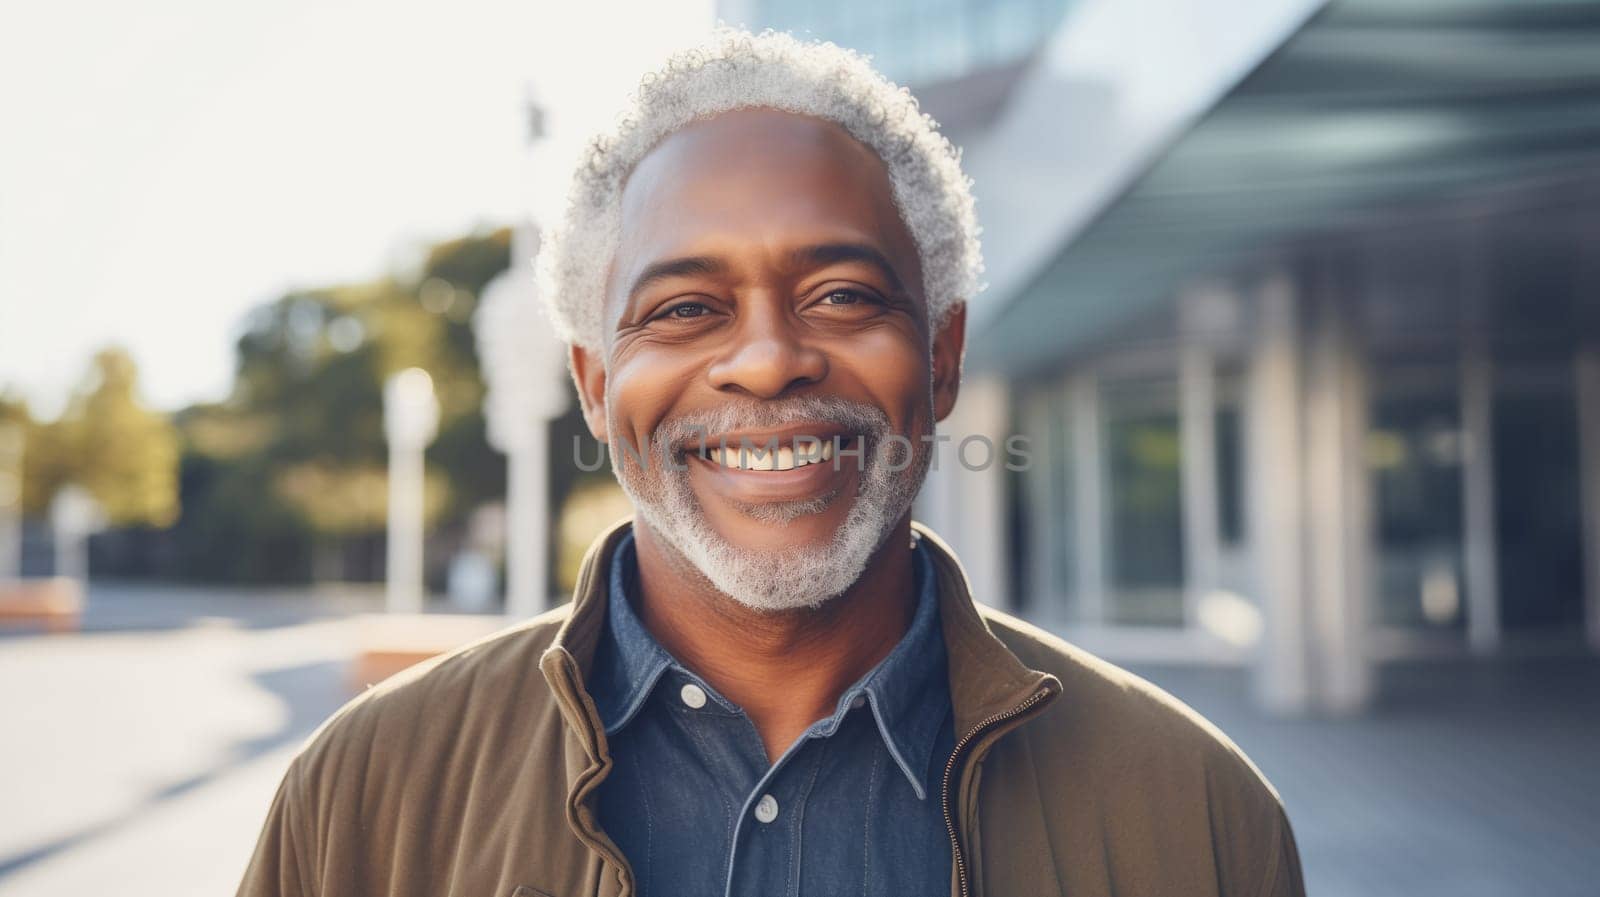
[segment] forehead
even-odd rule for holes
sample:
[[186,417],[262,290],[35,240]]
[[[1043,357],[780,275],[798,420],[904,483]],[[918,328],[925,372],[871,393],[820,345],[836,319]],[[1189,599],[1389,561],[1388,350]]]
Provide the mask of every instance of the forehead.
[[637,164],[622,193],[622,235],[612,273],[612,283],[628,283],[631,274],[657,260],[676,256],[735,253],[759,248],[780,251],[803,243],[848,240],[875,243],[895,264],[904,283],[921,293],[915,245],[896,208],[886,166],[878,156],[836,123],[766,108],[731,111],[690,125],[667,137]]

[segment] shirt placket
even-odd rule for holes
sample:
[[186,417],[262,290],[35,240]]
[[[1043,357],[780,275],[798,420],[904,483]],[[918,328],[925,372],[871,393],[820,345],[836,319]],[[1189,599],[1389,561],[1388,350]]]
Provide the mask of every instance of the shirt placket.
[[[806,800],[822,757],[824,738],[818,737],[826,723],[818,723],[806,731],[761,777],[746,795],[735,829],[730,853],[725,895],[756,894],[782,895],[796,893],[801,866],[799,829],[803,823]],[[751,733],[755,733],[754,724],[745,719]]]

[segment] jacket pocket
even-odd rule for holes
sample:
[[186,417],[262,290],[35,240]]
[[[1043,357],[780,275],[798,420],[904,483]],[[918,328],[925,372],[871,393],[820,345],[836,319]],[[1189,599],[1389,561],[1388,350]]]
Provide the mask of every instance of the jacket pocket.
[[552,897],[544,892],[528,886],[523,885],[517,887],[511,892],[510,897]]

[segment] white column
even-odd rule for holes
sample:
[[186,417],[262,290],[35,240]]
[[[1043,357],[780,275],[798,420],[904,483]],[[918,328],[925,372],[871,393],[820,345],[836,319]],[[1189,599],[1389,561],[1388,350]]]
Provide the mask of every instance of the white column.
[[1028,606],[1035,622],[1051,627],[1067,622],[1059,587],[1054,572],[1061,539],[1062,516],[1067,509],[1055,506],[1055,499],[1061,492],[1058,478],[1064,475],[1065,446],[1057,444],[1054,423],[1061,412],[1056,406],[1062,399],[1052,382],[1031,394],[1020,411],[1019,431],[1028,437],[1031,460],[1023,475],[1027,496],[1027,523],[1030,548],[1026,582],[1020,587],[1027,591]]
[[526,619],[549,608],[549,532],[557,515],[549,500],[550,423],[565,413],[570,403],[567,347],[554,336],[538,296],[533,261],[539,242],[538,230],[531,222],[524,222],[516,231],[513,246],[513,265],[485,286],[474,324],[482,367],[488,387],[484,406],[490,443],[507,455],[506,614],[513,619]]
[[1215,446],[1215,363],[1211,349],[1200,345],[1188,345],[1182,351],[1179,376],[1180,400],[1180,472],[1182,496],[1185,580],[1184,609],[1186,625],[1196,626],[1201,600],[1218,588],[1220,549],[1217,470]]
[[1368,402],[1365,365],[1343,297],[1326,288],[1317,293],[1319,313],[1311,330],[1306,382],[1306,452],[1308,593],[1320,705],[1333,712],[1346,713],[1360,710],[1371,694],[1371,677],[1365,650],[1371,557],[1370,481],[1363,452],[1368,428]]
[[384,391],[384,425],[389,444],[388,494],[386,556],[386,609],[392,613],[420,613],[424,607],[423,559],[424,493],[425,481],[424,450],[437,431],[438,408],[430,376],[419,368],[410,368],[390,377]]
[[1304,588],[1301,403],[1299,356],[1301,348],[1298,287],[1285,273],[1272,276],[1259,291],[1257,332],[1250,373],[1247,444],[1251,479],[1250,516],[1264,629],[1256,681],[1258,697],[1269,710],[1285,713],[1303,712],[1312,702]]
[[1579,461],[1583,515],[1583,553],[1585,576],[1586,614],[1589,643],[1595,651],[1600,652],[1600,343],[1591,342],[1580,348],[1577,359],[1577,390],[1579,438]]
[[1081,623],[1103,624],[1107,618],[1107,580],[1105,544],[1105,513],[1102,421],[1098,379],[1090,370],[1073,375],[1069,385],[1070,423],[1072,445],[1073,527],[1076,568],[1076,597]]
[[941,432],[950,439],[939,451],[941,500],[935,529],[957,552],[970,581],[975,599],[999,608],[1008,605],[1006,569],[1008,530],[1005,502],[1005,442],[1009,418],[1007,385],[1002,377],[987,375],[962,383],[960,398],[952,415],[941,425]]
[[547,575],[549,568],[548,550],[551,515],[549,505],[549,428],[546,419],[530,417],[523,423],[529,431],[509,450],[506,562],[507,569],[506,613],[514,619],[525,619],[546,610],[549,602]]
[[421,451],[391,444],[389,462],[389,494],[386,549],[386,584],[387,610],[393,613],[419,613],[423,608],[423,510],[424,459]]
[[75,580],[82,583],[89,579],[88,537],[103,526],[105,520],[101,507],[87,490],[75,484],[68,484],[55,495],[50,507],[50,517],[55,556],[55,575]]
[[21,426],[0,424],[0,581],[21,577],[21,508],[23,485],[23,432]]
[[1500,644],[1500,630],[1495,498],[1493,426],[1493,366],[1483,325],[1469,316],[1463,343],[1460,376],[1460,402],[1463,438],[1462,468],[1464,549],[1468,642],[1474,652],[1490,653]]

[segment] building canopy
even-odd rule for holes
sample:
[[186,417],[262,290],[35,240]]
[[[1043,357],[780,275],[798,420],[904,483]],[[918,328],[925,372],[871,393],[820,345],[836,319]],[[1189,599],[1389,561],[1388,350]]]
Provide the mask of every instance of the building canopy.
[[[1161,307],[1184,281],[1304,242],[1363,231],[1409,209],[1444,203],[1466,204],[1519,185],[1592,183],[1600,164],[1600,6],[1591,0],[1338,0],[1318,10],[1174,138],[1110,198],[1034,262],[1012,263],[996,293],[983,298],[969,358],[976,368],[1015,374],[1056,362]],[[1050,203],[1050,192],[1034,190],[1028,202]],[[986,216],[1007,205],[1003,199],[979,210]],[[1062,118],[1049,126],[1070,131],[1075,122]],[[1008,193],[1028,188],[1023,182],[1003,185]]]

